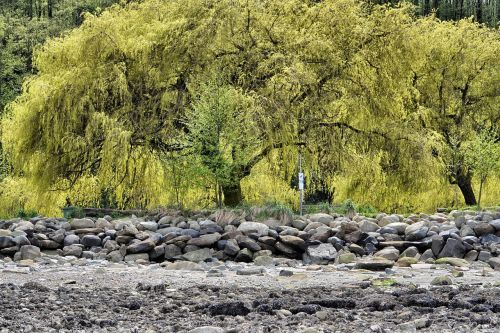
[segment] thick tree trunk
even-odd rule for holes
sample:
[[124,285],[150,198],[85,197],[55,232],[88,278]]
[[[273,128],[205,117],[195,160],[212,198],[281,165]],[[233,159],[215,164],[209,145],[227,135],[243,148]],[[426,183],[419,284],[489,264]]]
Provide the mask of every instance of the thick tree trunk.
[[241,187],[239,180],[234,183],[229,185],[226,185],[222,186],[222,190],[224,195],[224,205],[227,207],[234,207],[241,203],[243,199]]
[[459,187],[461,191],[465,201],[465,205],[472,206],[477,204],[473,189],[470,175],[463,175],[461,174],[457,176],[457,184]]

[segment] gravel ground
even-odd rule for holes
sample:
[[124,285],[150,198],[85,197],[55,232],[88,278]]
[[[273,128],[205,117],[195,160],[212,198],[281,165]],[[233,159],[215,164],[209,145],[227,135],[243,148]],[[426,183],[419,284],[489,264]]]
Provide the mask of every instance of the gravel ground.
[[[232,264],[210,267],[219,276],[207,277],[208,266],[203,271],[168,270],[158,265],[146,266],[92,263],[86,266],[58,265],[33,268],[12,266],[4,268],[0,274],[0,332],[187,332],[198,327],[206,327],[195,332],[459,332],[500,332],[500,272],[486,271],[480,266],[464,269],[462,277],[454,277],[450,267],[435,269],[394,268],[394,274],[348,269],[344,266],[324,266],[319,271],[287,267],[265,268],[261,275],[237,275],[236,270],[250,273],[257,267]],[[444,275],[452,276],[453,286],[430,286],[432,278]],[[281,269],[293,272],[292,276],[280,276]]]

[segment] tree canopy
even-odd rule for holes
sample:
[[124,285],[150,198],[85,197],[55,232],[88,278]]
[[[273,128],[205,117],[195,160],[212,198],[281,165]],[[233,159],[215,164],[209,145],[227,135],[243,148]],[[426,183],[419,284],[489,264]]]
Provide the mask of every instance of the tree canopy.
[[[493,128],[499,121],[499,33],[468,20],[456,23],[440,21],[434,17],[414,18],[412,6],[380,6],[357,0],[315,1],[297,0],[275,1],[212,0],[150,1],[114,7],[98,16],[89,15],[81,27],[60,38],[51,39],[35,53],[33,60],[38,73],[25,82],[22,94],[10,105],[3,123],[3,140],[9,159],[17,173],[43,189],[71,189],[90,177],[97,180],[96,192],[110,194],[119,206],[145,207],[164,203],[165,186],[173,176],[172,156],[183,159],[181,173],[196,165],[204,172],[206,188],[218,188],[228,205],[239,204],[243,198],[241,183],[260,164],[265,163],[274,176],[288,183],[297,171],[297,153],[299,149],[304,153],[308,178],[318,177],[332,189],[342,184],[339,192],[348,197],[360,196],[369,201],[385,187],[388,194],[404,193],[407,198],[439,186],[448,178],[459,185],[467,203],[473,203],[467,193],[472,187],[472,171],[465,169],[465,164],[450,168],[454,147],[472,138],[483,127]],[[391,198],[385,199],[379,205],[389,208]]]

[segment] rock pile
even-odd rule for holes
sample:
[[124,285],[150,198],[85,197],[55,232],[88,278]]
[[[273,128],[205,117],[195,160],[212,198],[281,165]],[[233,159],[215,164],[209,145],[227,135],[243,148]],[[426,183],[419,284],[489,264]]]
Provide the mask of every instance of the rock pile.
[[473,261],[478,260],[489,263],[495,270],[500,270],[500,210],[487,212],[453,211],[449,214],[439,213],[433,215],[417,214],[408,216],[380,214],[374,219],[358,215],[350,219],[344,216],[319,213],[306,216],[282,225],[277,219],[259,222],[246,221],[244,216],[217,214],[208,215],[198,214],[190,217],[163,215],[146,218],[133,217],[118,219],[108,217],[94,219],[86,218],[69,220],[57,218],[33,218],[28,221],[19,219],[0,221],[0,258],[11,257],[16,261],[25,260],[35,260],[45,253],[91,259],[105,259],[112,262],[133,261],[141,263],[184,260],[194,262],[209,261],[213,258],[243,262],[253,262],[261,266],[273,265],[275,258],[279,256],[303,260],[304,264],[355,263],[358,268],[383,269],[396,265],[409,266],[418,262],[446,262],[451,258]]

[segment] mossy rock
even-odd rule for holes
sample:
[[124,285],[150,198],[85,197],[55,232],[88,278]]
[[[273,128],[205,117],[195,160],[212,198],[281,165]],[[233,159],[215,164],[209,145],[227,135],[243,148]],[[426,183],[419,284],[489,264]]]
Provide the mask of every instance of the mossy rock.
[[443,257],[445,258],[440,258],[435,261],[435,264],[447,264],[458,267],[469,267],[469,262],[464,259],[457,258],[451,257]]
[[387,287],[391,286],[396,285],[398,284],[396,280],[391,278],[384,278],[380,279],[375,279],[372,281],[372,285],[374,286],[383,287]]
[[351,253],[343,253],[338,256],[338,263],[341,264],[345,264],[352,263],[356,261],[356,257],[355,254]]
[[444,276],[438,276],[434,278],[431,282],[431,285],[443,286],[444,285],[452,285],[453,283],[452,279],[448,276],[446,275],[442,275]]
[[403,267],[409,267],[413,264],[414,264],[418,263],[418,259],[413,257],[400,257],[396,263],[396,266]]

